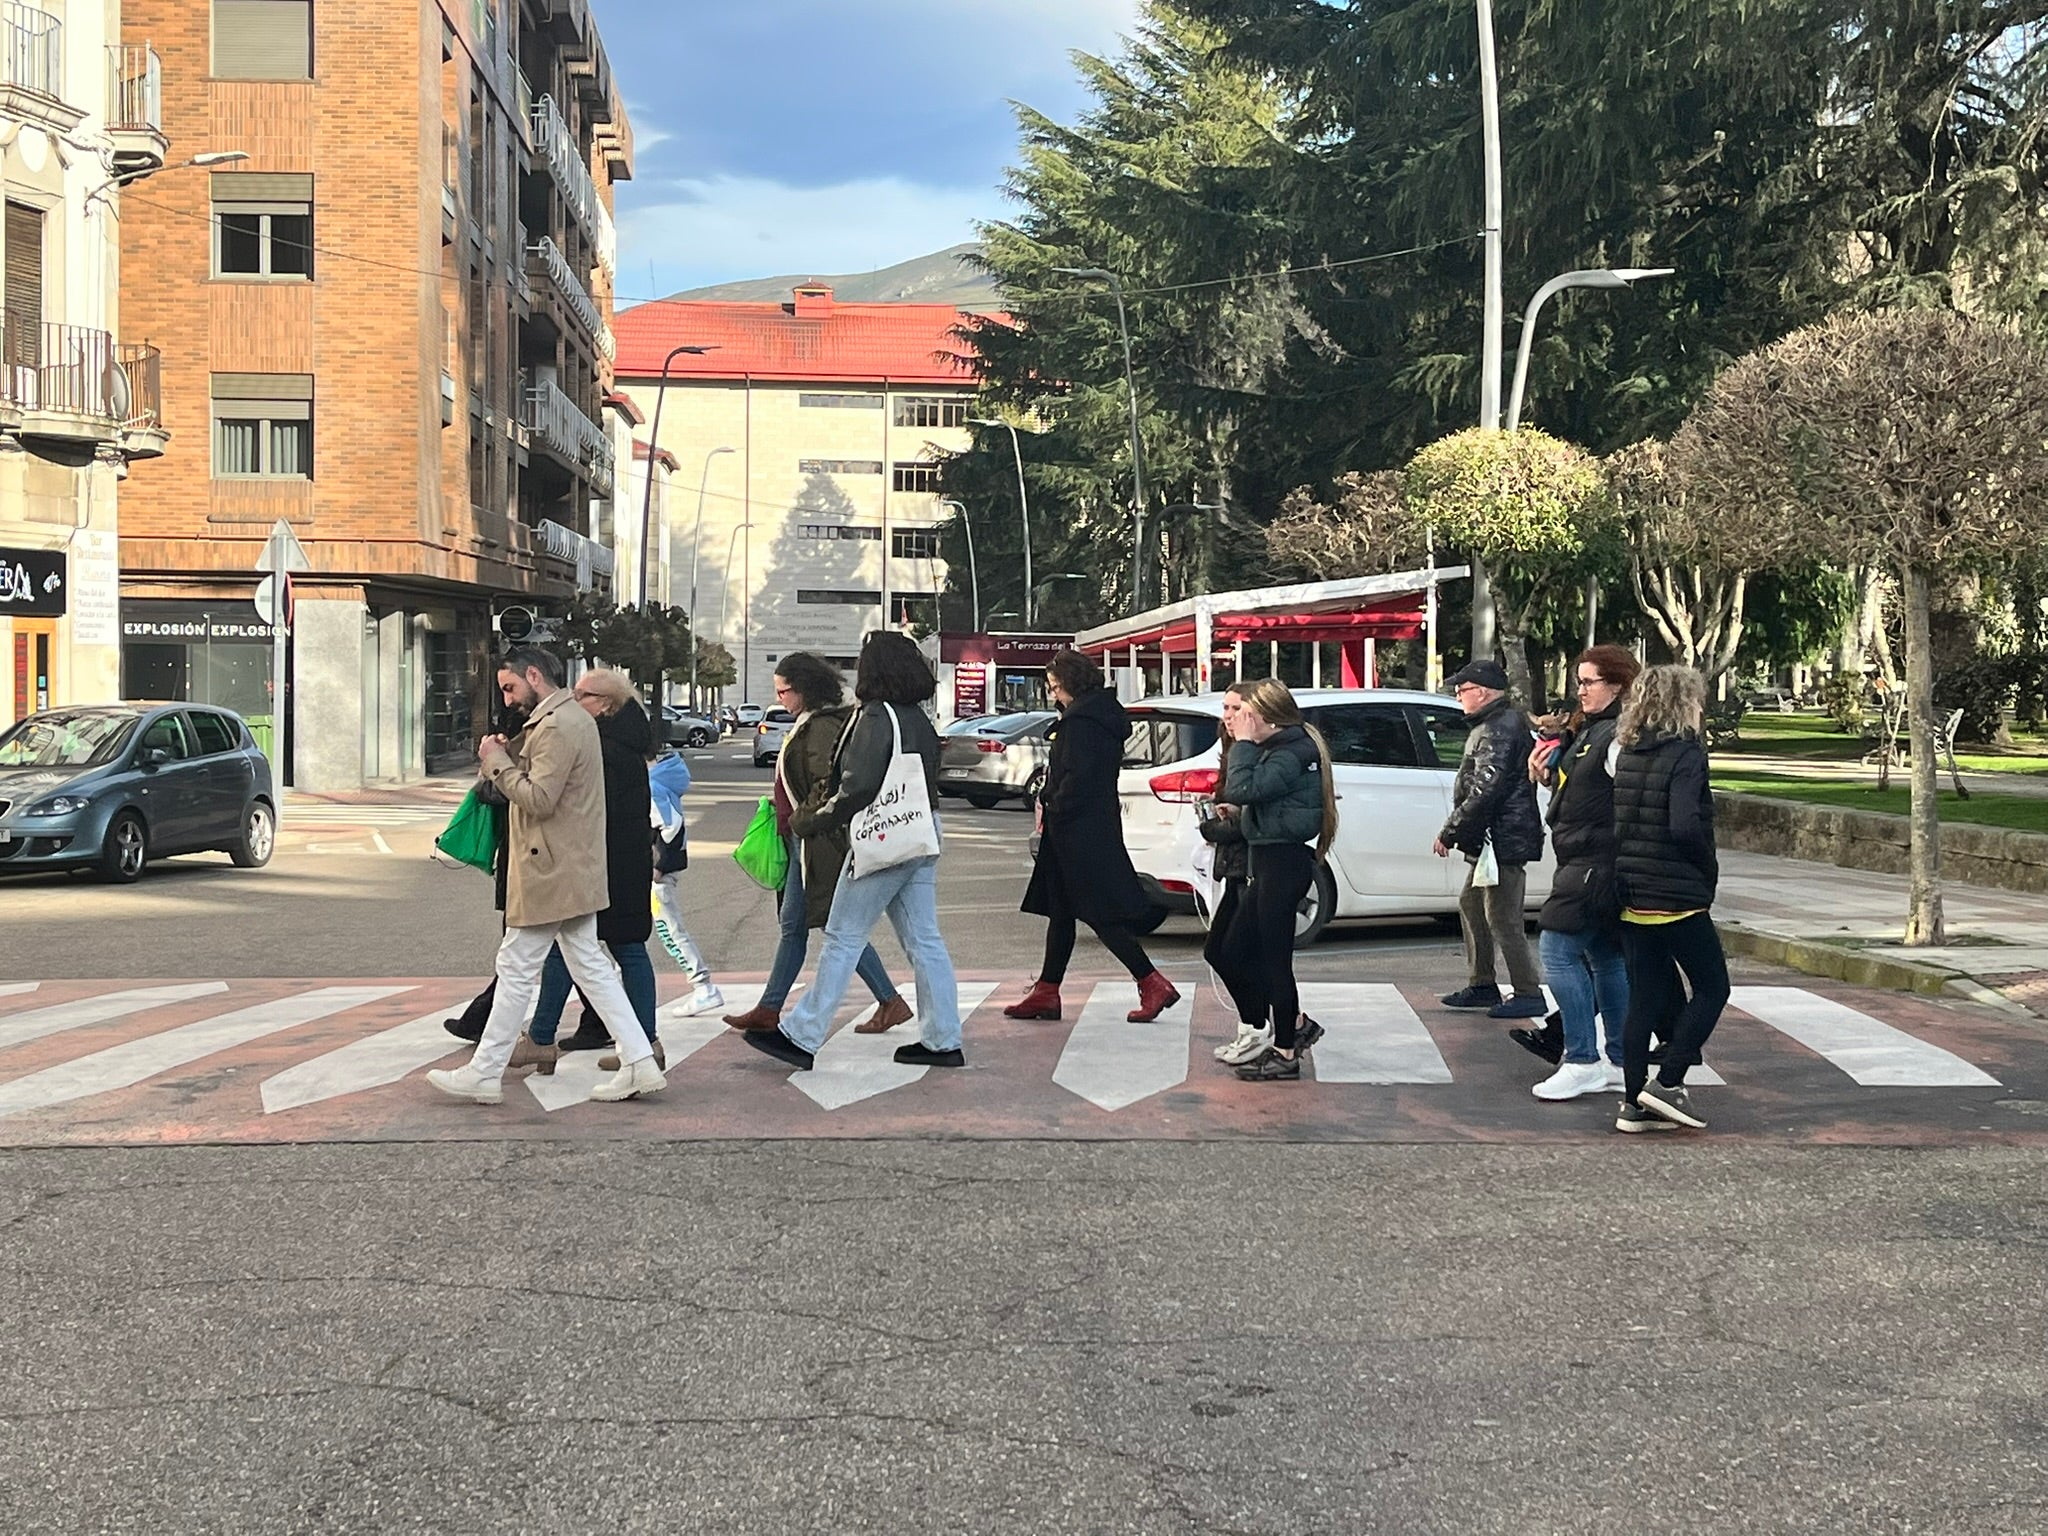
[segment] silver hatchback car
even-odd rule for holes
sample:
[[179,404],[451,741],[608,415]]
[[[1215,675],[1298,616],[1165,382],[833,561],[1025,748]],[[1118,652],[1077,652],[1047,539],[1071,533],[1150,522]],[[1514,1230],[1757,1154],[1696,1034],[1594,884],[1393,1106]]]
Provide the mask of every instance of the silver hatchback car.
[[753,765],[759,769],[777,760],[784,740],[795,723],[795,715],[787,709],[773,707],[762,713],[752,729],[752,742],[751,753]]

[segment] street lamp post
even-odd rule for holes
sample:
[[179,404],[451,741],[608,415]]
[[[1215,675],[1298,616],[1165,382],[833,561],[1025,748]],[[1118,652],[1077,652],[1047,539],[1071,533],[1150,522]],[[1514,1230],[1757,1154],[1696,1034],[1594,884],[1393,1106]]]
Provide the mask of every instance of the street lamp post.
[[[1166,520],[1171,517],[1193,513],[1221,511],[1221,504],[1186,502],[1169,504],[1161,508],[1157,518],[1163,529]],[[1163,567],[1160,591],[1162,601],[1166,596]],[[1142,540],[1143,523],[1141,519],[1139,526],[1139,536]]]
[[142,167],[116,174],[89,192],[81,206],[87,208],[110,191],[166,171],[196,168],[212,168],[246,161],[251,158],[248,152],[239,150],[222,150],[201,153],[175,165],[156,168]]
[[981,628],[981,613],[979,603],[978,570],[973,543],[971,525],[965,504],[954,498],[941,498],[938,505],[952,507],[965,535],[969,557],[972,600],[972,625],[974,632],[979,633]]
[[[707,452],[700,477],[700,488],[693,536],[689,619],[692,637],[689,692],[692,709],[696,706],[698,687],[697,647],[697,621],[702,523],[708,476],[712,459],[722,454],[731,454],[737,451],[729,446],[717,446]],[[657,396],[657,418],[658,423],[659,400]],[[744,678],[741,689],[744,695]]]
[[[1499,426],[1504,313],[1503,282],[1503,170],[1497,57],[1491,0],[1476,0],[1479,72],[1482,102],[1483,198],[1482,235],[1484,274],[1479,426],[1490,430]],[[1495,647],[1496,618],[1490,583],[1480,558],[1471,557],[1472,659],[1490,658]]]
[[[638,605],[644,612],[648,604],[652,540],[652,499],[655,465],[653,456],[661,451],[659,432],[666,387],[674,361],[680,356],[702,354],[713,349],[707,346],[685,344],[674,347],[664,360],[654,406],[650,436],[650,455],[643,493],[643,524],[641,532],[638,583]],[[692,620],[694,624],[694,580]],[[694,707],[694,678],[691,701]]]
[[1014,424],[1008,421],[990,418],[970,418],[971,424],[981,426],[1002,426],[1008,430],[1012,442],[1020,502],[1020,515],[1023,543],[1025,598],[1025,611],[1022,616],[1028,631],[1033,621],[1032,611],[1032,556],[1028,500],[1017,430]]
[[1053,272],[1106,281],[1116,301],[1127,386],[1133,471],[1133,492],[1141,552],[1133,574],[1135,611],[1143,611],[1145,606],[1145,577],[1142,549],[1146,502],[1142,448],[1131,344],[1121,281],[1116,274],[1105,269],[1054,267]]
[[[756,525],[750,521],[744,521],[733,528],[729,536],[727,559],[725,563],[721,594],[721,607],[719,633],[721,644],[728,618],[732,560],[739,533],[753,529]],[[694,613],[692,618],[693,660],[694,665],[696,639]]]
[[[1505,428],[1511,433],[1519,428],[1536,323],[1540,310],[1554,295],[1572,288],[1625,288],[1640,280],[1672,276],[1674,268],[1624,268],[1620,269],[1578,269],[1557,275],[1540,287],[1525,310],[1513,382],[1508,404]],[[1585,591],[1585,645],[1589,648],[1595,644],[1599,602],[1598,578],[1588,576]]]

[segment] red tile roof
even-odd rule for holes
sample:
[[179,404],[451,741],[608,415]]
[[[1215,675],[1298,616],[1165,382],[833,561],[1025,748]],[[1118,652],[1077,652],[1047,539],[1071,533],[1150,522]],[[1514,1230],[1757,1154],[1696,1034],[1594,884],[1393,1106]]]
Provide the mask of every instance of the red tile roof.
[[950,305],[833,303],[822,317],[798,319],[791,304],[675,300],[643,303],[616,316],[616,378],[657,380],[669,350],[680,344],[704,345],[718,350],[678,356],[670,369],[670,378],[723,379],[753,378],[826,383],[895,383],[971,387],[976,383],[968,347],[951,333],[971,316]]

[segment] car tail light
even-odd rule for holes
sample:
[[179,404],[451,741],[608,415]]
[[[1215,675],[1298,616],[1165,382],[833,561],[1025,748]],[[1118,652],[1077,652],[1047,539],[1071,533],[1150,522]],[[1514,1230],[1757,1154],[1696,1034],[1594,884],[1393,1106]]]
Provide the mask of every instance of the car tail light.
[[1212,796],[1216,793],[1221,777],[1219,770],[1211,768],[1161,774],[1149,780],[1149,788],[1158,799],[1173,803],[1189,803]]
[[983,738],[976,741],[976,749],[979,753],[988,754],[999,754],[1007,750],[1004,742],[991,738]]
[[1158,883],[1163,890],[1170,893],[1191,895],[1195,893],[1191,883],[1175,880],[1162,880]]

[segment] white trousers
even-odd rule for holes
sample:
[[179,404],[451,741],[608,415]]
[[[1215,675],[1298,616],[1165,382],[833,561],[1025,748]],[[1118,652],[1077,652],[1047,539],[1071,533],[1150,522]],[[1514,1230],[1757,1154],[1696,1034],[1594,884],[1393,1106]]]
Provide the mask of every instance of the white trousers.
[[533,1000],[549,950],[558,943],[572,979],[583,991],[618,1046],[623,1066],[651,1056],[653,1050],[624,990],[616,966],[597,936],[595,913],[560,923],[507,929],[496,958],[496,995],[471,1065],[489,1077],[502,1077]]
[[655,877],[654,892],[658,911],[657,934],[666,950],[699,988],[712,985],[711,971],[684,924],[677,871]]

